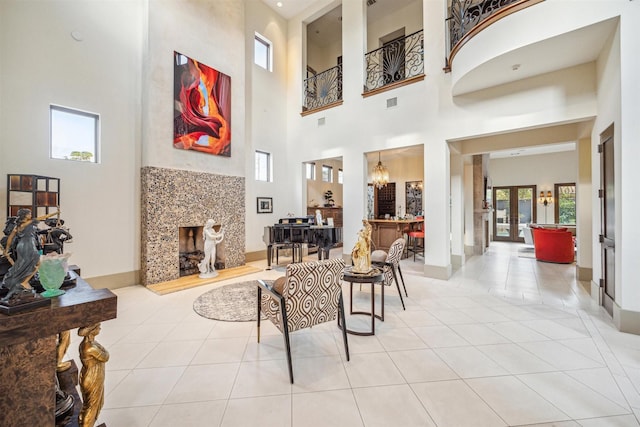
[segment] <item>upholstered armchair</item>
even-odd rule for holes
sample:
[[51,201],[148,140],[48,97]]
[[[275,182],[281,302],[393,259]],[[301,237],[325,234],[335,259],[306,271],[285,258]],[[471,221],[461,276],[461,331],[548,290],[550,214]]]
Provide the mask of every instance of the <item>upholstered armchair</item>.
[[384,285],[389,286],[395,282],[403,308],[406,310],[399,284],[398,275],[399,275],[405,292],[405,296],[408,296],[405,285],[400,266],[400,260],[404,251],[405,246],[405,242],[404,238],[397,238],[391,245],[388,253],[381,250],[374,251],[371,256],[372,264],[382,269],[384,276]]
[[[286,269],[286,275],[271,284],[259,279],[258,294],[257,339],[260,343],[260,332],[261,312],[283,333],[286,350],[290,381],[294,383],[289,334],[297,330],[310,327],[327,322],[340,319],[340,324],[345,325],[345,318],[342,294],[342,276],[345,265],[341,257],[322,261],[306,262],[289,264]],[[349,354],[346,328],[342,327],[342,332],[346,357],[349,361]]]

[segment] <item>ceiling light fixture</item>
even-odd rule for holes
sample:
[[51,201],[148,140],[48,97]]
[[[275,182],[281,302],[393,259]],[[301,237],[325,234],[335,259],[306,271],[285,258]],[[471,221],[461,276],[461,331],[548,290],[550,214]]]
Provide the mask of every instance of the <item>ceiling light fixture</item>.
[[519,70],[519,69],[521,66],[521,64],[516,64],[512,65],[512,70],[515,71]]
[[386,167],[381,163],[380,156],[380,151],[379,153],[379,159],[378,164],[374,167],[372,176],[373,180],[373,184],[379,189],[383,188],[388,184],[389,180],[389,173]]
[[276,6],[280,8],[283,7],[283,3],[282,2],[278,2],[277,1]]

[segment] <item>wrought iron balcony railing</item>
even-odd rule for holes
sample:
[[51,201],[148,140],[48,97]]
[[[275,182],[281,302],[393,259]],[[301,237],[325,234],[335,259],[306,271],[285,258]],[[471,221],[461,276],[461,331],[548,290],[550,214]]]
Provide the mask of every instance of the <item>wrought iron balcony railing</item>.
[[339,65],[317,74],[304,80],[304,96],[303,111],[313,110],[327,106],[338,101],[342,100],[342,64]]
[[448,28],[447,36],[448,40],[447,47],[447,64],[445,70],[450,70],[452,60],[460,46],[469,38],[490,24],[507,15],[537,3],[544,0],[452,0],[449,12],[449,16],[446,20]]
[[414,33],[386,44],[380,48],[370,52],[365,55],[366,70],[366,79],[363,91],[367,92],[420,75],[424,73],[424,48],[423,29]]

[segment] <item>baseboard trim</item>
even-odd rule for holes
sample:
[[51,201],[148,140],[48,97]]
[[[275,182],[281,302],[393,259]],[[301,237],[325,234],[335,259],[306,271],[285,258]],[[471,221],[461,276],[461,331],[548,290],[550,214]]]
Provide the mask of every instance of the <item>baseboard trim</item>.
[[464,254],[460,255],[453,255],[452,253],[451,258],[451,264],[453,268],[458,268],[465,264],[466,259]]
[[464,255],[468,258],[473,256],[474,254],[474,246],[470,246],[466,245],[464,247]]
[[640,312],[621,309],[616,302],[613,306],[613,320],[615,324],[619,331],[636,335],[640,335]]
[[259,251],[249,252],[245,253],[245,262],[250,262],[264,260],[267,258],[267,254],[266,250],[263,250]]
[[140,276],[140,270],[133,271],[102,276],[98,276],[84,279],[95,289],[99,289],[103,288],[110,289],[116,289],[134,285],[141,285]]
[[592,280],[593,274],[593,268],[581,267],[577,265],[576,265],[576,278],[580,281],[585,281],[589,282]]
[[447,280],[451,277],[452,273],[452,268],[451,264],[444,266],[429,265],[425,264],[424,267],[424,276],[426,277],[438,279],[443,280]]

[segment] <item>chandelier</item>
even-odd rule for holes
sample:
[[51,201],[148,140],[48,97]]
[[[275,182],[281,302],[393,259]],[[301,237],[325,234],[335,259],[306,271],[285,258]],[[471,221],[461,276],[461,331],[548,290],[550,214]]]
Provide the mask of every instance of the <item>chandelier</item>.
[[379,159],[378,164],[374,167],[372,176],[373,180],[373,184],[379,189],[383,188],[388,184],[389,180],[389,173],[386,167],[381,163],[380,158],[380,151],[379,153]]

